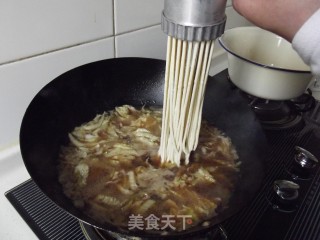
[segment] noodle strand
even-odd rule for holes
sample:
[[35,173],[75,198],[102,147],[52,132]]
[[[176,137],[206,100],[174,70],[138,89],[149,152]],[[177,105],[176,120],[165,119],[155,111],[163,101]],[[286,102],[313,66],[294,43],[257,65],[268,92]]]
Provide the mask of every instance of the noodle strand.
[[166,68],[162,126],[161,139],[159,153],[162,163],[167,162],[172,162],[179,166],[182,158],[184,158],[185,165],[189,163],[189,157],[191,152],[195,150],[198,144],[199,135],[202,117],[202,109],[206,84],[212,56],[214,45],[214,41],[208,41],[196,42],[179,40],[169,36],[167,48],[167,61]]

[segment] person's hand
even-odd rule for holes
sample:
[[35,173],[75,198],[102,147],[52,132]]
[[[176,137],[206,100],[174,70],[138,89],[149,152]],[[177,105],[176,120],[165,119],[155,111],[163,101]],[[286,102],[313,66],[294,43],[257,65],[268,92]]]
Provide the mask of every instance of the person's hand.
[[233,0],[233,5],[236,11],[254,24],[260,27],[273,32],[283,37],[289,41],[291,41],[296,33],[307,19],[320,8],[320,0]]

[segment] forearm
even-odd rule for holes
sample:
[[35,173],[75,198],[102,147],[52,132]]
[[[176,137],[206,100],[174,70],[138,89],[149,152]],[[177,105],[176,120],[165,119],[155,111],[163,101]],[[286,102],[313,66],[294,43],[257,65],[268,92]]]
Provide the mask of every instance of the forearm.
[[320,8],[320,0],[252,0],[233,0],[233,5],[236,10],[242,15],[250,21],[256,25],[262,28],[266,29],[275,33],[283,37],[291,42],[296,33],[301,27],[308,18]]
[[320,0],[250,0],[233,0],[233,6],[243,16],[256,25],[260,27],[275,33],[283,37],[292,43],[294,48],[305,62],[306,64],[310,65],[312,72],[316,75],[320,75]]

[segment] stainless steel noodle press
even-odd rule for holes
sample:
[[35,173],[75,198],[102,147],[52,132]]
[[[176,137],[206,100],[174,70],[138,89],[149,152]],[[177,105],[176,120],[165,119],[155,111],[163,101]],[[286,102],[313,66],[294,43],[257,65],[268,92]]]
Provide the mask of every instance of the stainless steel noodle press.
[[215,39],[222,35],[224,31],[226,20],[225,8],[226,6],[226,0],[164,0],[164,9],[162,13],[162,29],[166,34],[175,38],[190,41],[206,41]]

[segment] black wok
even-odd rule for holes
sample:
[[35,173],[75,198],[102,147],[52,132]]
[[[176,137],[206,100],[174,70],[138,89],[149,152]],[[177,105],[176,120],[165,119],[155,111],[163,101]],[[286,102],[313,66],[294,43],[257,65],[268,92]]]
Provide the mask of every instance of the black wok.
[[[42,89],[34,98],[27,109],[23,119],[20,134],[20,145],[23,159],[27,169],[32,178],[42,191],[54,202],[63,209],[75,217],[89,224],[102,229],[127,234],[127,229],[121,229],[111,224],[103,225],[82,213],[82,211],[74,207],[71,201],[63,193],[62,187],[58,181],[57,160],[60,146],[68,142],[67,133],[72,131],[74,127],[92,119],[97,114],[123,104],[129,104],[134,106],[151,105],[162,105],[165,68],[165,62],[160,60],[136,58],[124,58],[107,60],[91,63],[71,70],[56,78]],[[237,91],[231,89],[228,82],[223,79],[209,77],[203,109],[203,118],[214,124],[228,135],[232,140],[237,150],[241,163],[241,178],[230,202],[230,208],[222,213],[218,217],[211,220],[209,226],[203,227],[199,226],[183,232],[172,232],[167,237],[177,237],[177,235],[192,234],[206,231],[234,214],[250,201],[253,197],[260,185],[264,174],[263,162],[266,146],[264,134],[253,113],[248,106],[246,102]],[[129,235],[150,237],[159,235],[153,233],[143,232],[130,232]]]

